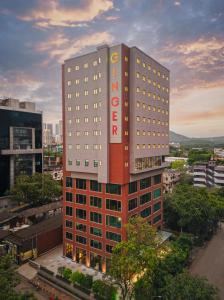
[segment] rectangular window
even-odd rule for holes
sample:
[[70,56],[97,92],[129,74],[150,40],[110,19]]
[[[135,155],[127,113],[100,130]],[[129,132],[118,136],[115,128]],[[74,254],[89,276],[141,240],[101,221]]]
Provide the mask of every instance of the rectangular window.
[[130,211],[134,209],[138,206],[137,199],[138,198],[133,198],[135,199],[130,199],[128,203],[128,210]]
[[161,188],[157,189],[153,191],[153,195],[154,199],[155,199],[161,196]]
[[106,252],[111,253],[112,253],[113,247],[114,246],[110,245],[106,244]]
[[116,241],[117,242],[121,242],[121,235],[116,233],[106,231],[106,238],[110,240]]
[[106,209],[116,211],[121,211],[121,201],[114,200],[112,199],[106,199]]
[[72,189],[73,185],[73,179],[70,177],[66,177],[66,187],[71,187]]
[[72,216],[73,214],[73,208],[69,206],[66,206],[66,215],[68,216]]
[[79,189],[84,189],[85,191],[86,187],[86,180],[84,179],[76,179],[76,188]]
[[161,202],[157,202],[159,203],[154,204],[153,209],[154,213],[155,212],[161,209]]
[[117,184],[106,184],[106,193],[112,194],[116,194],[121,195],[121,185]]
[[76,209],[76,217],[80,219],[86,219],[86,210],[80,209]]
[[71,202],[73,201],[73,194],[69,192],[66,192],[66,201]]
[[81,223],[76,223],[76,230],[79,231],[86,232],[86,225]]
[[90,240],[90,246],[94,248],[99,249],[101,250],[102,248],[102,243],[96,240]]
[[90,220],[93,222],[98,223],[102,223],[102,215],[99,213],[94,212],[90,212]]
[[146,217],[150,216],[151,212],[151,207],[149,207],[145,209],[140,212],[140,214],[142,218],[146,218]]
[[110,216],[111,215],[106,215],[106,225],[109,226],[119,228],[121,228],[121,219],[120,217]]
[[147,188],[151,186],[151,178],[149,177],[147,178],[141,179],[140,182],[140,190]]
[[78,194],[76,194],[76,203],[82,204],[85,205],[86,203],[86,195]]
[[98,182],[94,180],[91,180],[90,183],[90,190],[92,191],[101,192],[102,191],[102,187],[101,183]]
[[131,194],[135,192],[137,192],[137,181],[136,181],[129,183],[129,192],[127,193]]
[[65,225],[67,228],[73,228],[73,222],[69,220],[66,220]]
[[66,239],[73,240],[73,234],[69,232],[66,232]]
[[76,235],[76,242],[83,244],[86,244],[86,238],[78,235]]
[[102,230],[100,228],[90,227],[90,234],[98,236],[100,236],[101,238],[102,234]]
[[154,217],[153,221],[153,225],[154,224],[161,220],[161,215],[157,215],[159,216]]
[[161,183],[161,174],[154,176],[154,184],[157,184]]
[[102,198],[97,197],[93,196],[90,196],[90,206],[99,207],[97,208],[102,208]]
[[140,196],[140,205],[142,205],[150,201],[151,199],[151,193],[147,193]]

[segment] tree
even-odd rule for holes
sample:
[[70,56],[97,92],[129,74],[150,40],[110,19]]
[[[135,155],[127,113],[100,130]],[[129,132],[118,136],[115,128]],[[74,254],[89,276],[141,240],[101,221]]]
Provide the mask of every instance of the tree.
[[198,300],[214,300],[218,299],[217,288],[208,283],[207,279],[198,277],[194,277],[189,274],[190,273],[185,272],[181,273],[174,277],[170,277],[168,281],[164,290],[163,297],[168,300],[178,299],[179,300],[187,300],[191,299]]
[[113,250],[111,260],[111,265],[109,273],[115,281],[116,284],[120,287],[123,300],[132,298],[134,291],[135,283],[147,270],[147,274],[150,274],[154,267],[156,262],[158,249],[160,240],[157,234],[155,229],[146,222],[143,218],[139,217],[135,217],[130,219],[128,224],[126,225],[127,235],[127,241],[123,241],[116,245]]
[[213,153],[211,150],[207,150],[203,149],[201,150],[195,149],[193,149],[189,151],[188,156],[188,163],[189,165],[193,165],[194,163],[201,162],[208,162],[210,159]]
[[181,160],[175,160],[177,161],[173,161],[171,164],[171,169],[175,169],[181,171],[183,171],[185,167],[185,161]]
[[178,184],[175,188],[172,194],[167,197],[164,206],[164,218],[166,223],[170,228],[174,230],[178,230],[194,234],[198,238],[202,241],[210,238],[217,227],[219,221],[224,215],[224,200],[221,196],[217,195],[216,191],[205,189],[207,188],[198,188],[191,186],[187,184]]
[[30,292],[22,293],[17,293],[14,289],[19,282],[19,278],[18,276],[13,268],[12,260],[10,256],[6,255],[7,256],[1,256],[0,259],[0,289],[1,291],[0,296],[0,300],[6,299],[9,300],[35,300],[35,297]]
[[58,182],[54,181],[50,175],[48,174],[35,173],[35,174],[31,176],[25,175],[18,176],[15,184],[12,188],[10,192],[12,196],[16,201],[25,203],[29,203],[34,206],[36,206],[48,203],[57,198],[61,196],[62,190],[61,186]]

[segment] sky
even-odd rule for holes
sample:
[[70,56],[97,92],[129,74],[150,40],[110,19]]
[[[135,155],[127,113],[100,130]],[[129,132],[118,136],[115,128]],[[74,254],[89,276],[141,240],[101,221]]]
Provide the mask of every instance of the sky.
[[219,0],[0,0],[0,96],[8,96],[23,100],[35,101],[38,109],[43,111],[44,121],[56,123],[61,117],[61,65],[65,59],[95,50],[97,46],[106,43],[110,45],[124,43],[130,46],[136,46],[167,67],[170,71],[171,82],[170,105],[170,129],[176,132],[192,137],[224,136],[224,0]]

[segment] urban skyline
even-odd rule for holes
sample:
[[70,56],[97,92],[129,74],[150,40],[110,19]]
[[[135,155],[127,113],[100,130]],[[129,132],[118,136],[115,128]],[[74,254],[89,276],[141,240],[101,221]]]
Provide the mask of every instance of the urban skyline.
[[111,46],[123,42],[130,46],[137,45],[144,51],[167,67],[171,72],[171,114],[170,119],[171,129],[181,134],[196,137],[219,136],[223,135],[223,91],[222,87],[224,82],[223,67],[224,28],[223,15],[223,1],[142,1],[137,3],[131,0],[117,1],[108,0],[88,1],[65,1],[54,0],[46,2],[42,1],[25,1],[19,0],[20,5],[16,5],[11,1],[1,1],[0,8],[1,28],[1,64],[0,77],[2,84],[1,94],[9,97],[36,102],[38,108],[44,112],[44,121],[54,123],[61,118],[61,63],[65,59],[93,51],[96,46],[107,43]]

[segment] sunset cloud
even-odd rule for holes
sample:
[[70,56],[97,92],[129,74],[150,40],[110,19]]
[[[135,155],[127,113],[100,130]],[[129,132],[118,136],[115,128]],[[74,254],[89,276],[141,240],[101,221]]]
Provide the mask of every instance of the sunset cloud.
[[82,36],[81,38],[72,40],[68,38],[61,34],[54,36],[50,39],[45,42],[40,43],[36,48],[36,50],[42,52],[46,52],[48,53],[50,57],[55,59],[59,62],[62,63],[67,59],[73,56],[74,56],[82,50],[90,46],[96,46],[105,43],[110,43],[113,41],[113,37],[107,32],[98,32],[93,34]]
[[19,18],[24,21],[30,21],[35,22],[37,26],[41,27],[46,28],[50,26],[75,27],[86,26],[86,24],[81,22],[89,22],[98,16],[107,11],[113,8],[113,2],[110,0],[89,0],[86,6],[84,7],[71,6],[67,7],[60,4],[59,0],[50,0],[46,1],[44,0],[40,0],[40,3],[38,7],[34,9],[28,14],[20,16]]
[[193,0],[184,1],[180,0],[165,1],[161,0],[59,0],[20,0],[14,1],[0,0],[0,20],[1,24],[0,35],[0,78],[1,86],[0,95],[10,96],[22,99],[28,99],[37,103],[37,107],[45,112],[44,117],[50,122],[54,122],[61,118],[61,65],[66,59],[93,51],[98,45],[106,43],[110,45],[122,43],[132,46],[136,46],[170,70],[170,119],[171,127],[174,131],[190,136],[205,136],[224,135],[224,119],[223,115],[224,97],[224,24],[223,20],[224,2],[220,0],[197,1]]

